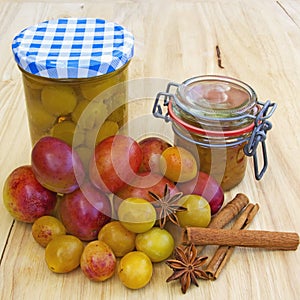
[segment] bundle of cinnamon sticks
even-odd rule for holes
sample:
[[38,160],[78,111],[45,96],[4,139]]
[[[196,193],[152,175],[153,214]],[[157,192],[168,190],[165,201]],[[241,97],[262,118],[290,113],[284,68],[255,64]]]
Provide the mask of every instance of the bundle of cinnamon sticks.
[[[183,244],[193,244],[198,246],[198,253],[201,252],[205,245],[220,245],[206,267],[205,271],[209,278],[213,280],[217,279],[222,270],[228,261],[234,250],[234,246],[247,247],[256,247],[274,250],[296,250],[299,244],[299,234],[292,232],[282,232],[255,230],[246,230],[258,211],[260,205],[251,203],[246,195],[239,193],[234,199],[227,203],[211,221],[207,228],[195,227],[187,227],[183,230],[182,241]],[[224,229],[225,226],[235,219],[231,229]]]

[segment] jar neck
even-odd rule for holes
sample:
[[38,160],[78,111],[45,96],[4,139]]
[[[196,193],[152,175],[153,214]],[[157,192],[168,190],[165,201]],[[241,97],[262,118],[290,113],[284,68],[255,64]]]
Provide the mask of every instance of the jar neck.
[[211,148],[215,148],[234,147],[242,144],[247,142],[250,138],[251,132],[244,133],[237,136],[219,136],[221,135],[215,136],[209,136],[205,134],[194,133],[189,131],[175,122],[173,120],[172,125],[172,129],[175,135],[186,141],[199,146],[204,147]]
[[101,75],[83,78],[57,78],[45,77],[38,75],[30,73],[19,66],[18,66],[21,72],[27,77],[33,80],[44,81],[45,83],[46,84],[52,82],[55,84],[59,83],[66,84],[73,84],[76,80],[76,84],[87,83],[99,82],[99,80],[108,80],[111,78],[123,73],[123,72],[127,70],[129,65],[130,61],[129,61],[121,67],[120,68],[108,73]]

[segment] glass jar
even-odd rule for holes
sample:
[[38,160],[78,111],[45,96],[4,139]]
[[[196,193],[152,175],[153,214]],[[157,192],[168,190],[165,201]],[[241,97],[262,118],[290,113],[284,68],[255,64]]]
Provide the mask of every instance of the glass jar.
[[[241,182],[244,177],[247,164],[247,156],[253,156],[256,179],[261,179],[267,167],[267,156],[265,144],[266,133],[271,127],[271,123],[267,120],[274,112],[276,105],[268,100],[265,104],[258,102],[256,93],[249,85],[236,79],[228,77],[210,75],[212,76],[200,76],[189,79],[180,84],[174,83],[169,83],[166,92],[159,92],[156,98],[153,110],[153,115],[172,122],[172,127],[174,134],[174,144],[185,148],[191,151],[197,159],[200,170],[213,176],[221,185],[224,191],[232,188]],[[263,154],[263,166],[261,170],[258,169],[257,154],[256,149],[261,142]],[[159,101],[162,96],[164,100],[164,105],[168,109],[165,115]],[[175,94],[170,91],[172,86],[176,88]]]
[[[43,136],[50,135],[61,139],[72,145],[74,135],[80,122],[80,132],[76,138],[76,146],[82,152],[92,147],[106,137],[117,133],[127,120],[127,88],[128,66],[133,55],[133,49],[134,37],[125,28],[115,23],[93,18],[66,18],[48,21],[27,28],[22,31],[14,38],[12,46],[15,59],[22,73],[31,139],[33,144]],[[89,112],[82,120],[83,113],[89,106]]]

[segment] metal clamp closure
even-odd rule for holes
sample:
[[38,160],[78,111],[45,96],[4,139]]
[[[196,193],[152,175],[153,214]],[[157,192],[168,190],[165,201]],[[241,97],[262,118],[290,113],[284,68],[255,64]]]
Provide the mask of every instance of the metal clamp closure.
[[[255,125],[247,144],[244,147],[244,153],[248,156],[252,156],[254,165],[255,176],[256,180],[260,180],[263,176],[266,170],[268,165],[268,161],[265,141],[267,132],[272,128],[272,123],[266,119],[271,117],[277,107],[276,103],[273,103],[269,100],[264,103],[257,102],[260,105],[262,105],[262,108],[256,117],[254,123]],[[260,171],[258,167],[257,148],[261,142],[262,151],[263,165]]]
[[162,96],[163,98],[163,106],[168,106],[170,98],[175,98],[174,93],[171,93],[170,91],[171,87],[175,87],[178,88],[179,84],[177,83],[171,82],[167,84],[166,92],[159,92],[156,97],[153,108],[152,113],[155,117],[164,119],[167,122],[171,121],[169,116],[168,111],[164,114],[163,111],[162,107],[159,103]]

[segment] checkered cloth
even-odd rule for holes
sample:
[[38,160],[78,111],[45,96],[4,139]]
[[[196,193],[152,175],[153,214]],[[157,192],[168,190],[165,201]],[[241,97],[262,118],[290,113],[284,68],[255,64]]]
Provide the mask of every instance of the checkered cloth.
[[106,74],[114,71],[120,68],[128,62],[133,57],[134,40],[133,35],[123,27],[115,23],[106,21],[101,19],[87,18],[65,18],[61,19],[47,21],[25,29],[18,34],[14,39],[12,44],[12,48],[17,64],[23,69],[29,73],[48,78],[86,78]]

